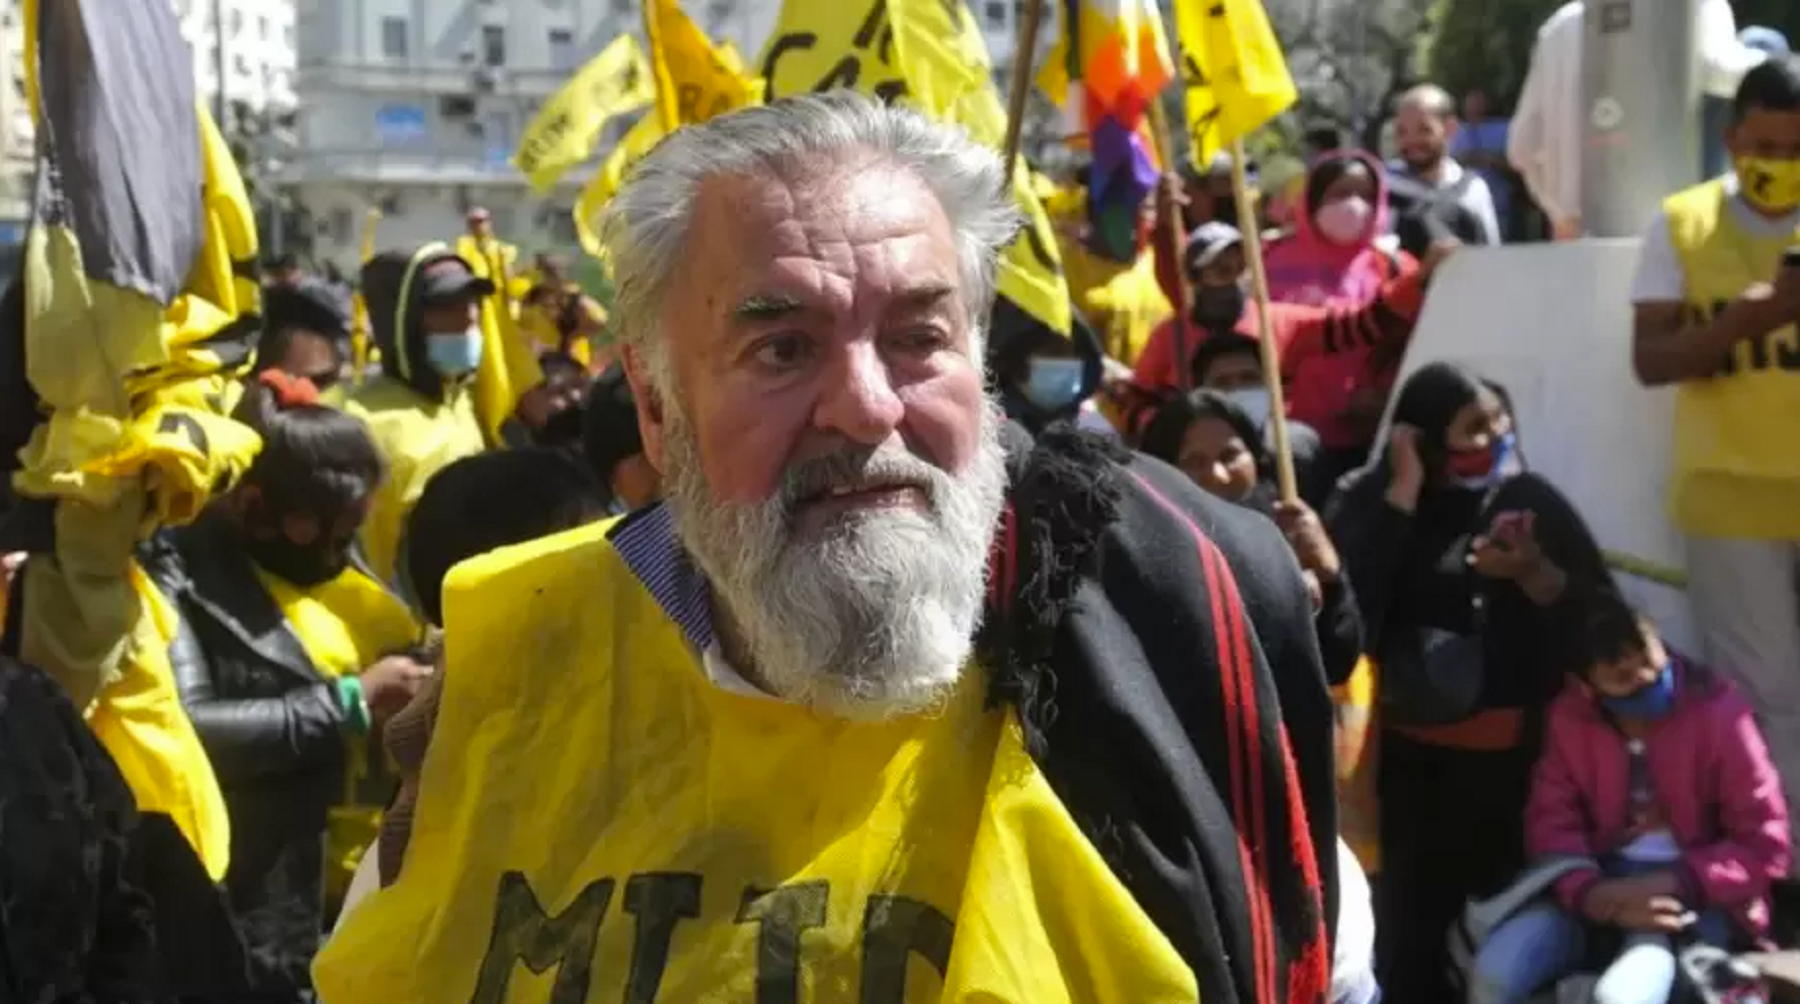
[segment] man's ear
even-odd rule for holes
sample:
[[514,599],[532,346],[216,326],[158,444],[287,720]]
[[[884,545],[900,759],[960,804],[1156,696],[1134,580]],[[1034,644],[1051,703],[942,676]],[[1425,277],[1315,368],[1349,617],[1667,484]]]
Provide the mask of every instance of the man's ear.
[[627,379],[632,391],[646,457],[659,474],[667,474],[664,459],[664,432],[665,404],[658,389],[650,379],[641,354],[635,346],[626,346],[623,351],[622,359]]

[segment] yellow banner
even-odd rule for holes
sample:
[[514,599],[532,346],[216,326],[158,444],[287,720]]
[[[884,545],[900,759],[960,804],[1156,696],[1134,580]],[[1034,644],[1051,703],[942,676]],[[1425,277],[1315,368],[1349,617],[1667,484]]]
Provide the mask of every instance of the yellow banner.
[[761,83],[744,77],[740,58],[727,46],[716,46],[685,13],[677,0],[645,0],[645,26],[650,49],[649,56],[656,84],[656,110],[664,131],[671,131],[683,124],[700,123],[718,115],[759,102],[761,95]]
[[617,190],[632,166],[652,149],[666,134],[657,115],[651,113],[639,120],[611,152],[581,193],[573,210],[574,222],[579,241],[586,252],[595,257],[605,257],[595,225],[601,210]]
[[[847,87],[910,106],[935,119],[960,124],[977,140],[999,150],[1004,142],[1006,114],[991,79],[991,65],[982,36],[965,5],[954,0],[854,0],[848,3],[821,3],[816,0],[787,0],[761,62],[770,98]],[[1013,192],[1027,218],[1027,228],[1001,257],[998,292],[1041,321],[1064,335],[1070,331],[1070,305],[1054,233],[1023,169],[1013,177]]]
[[1182,55],[1182,74],[1195,162],[1205,165],[1216,153],[1276,118],[1297,100],[1296,88],[1260,0],[1212,0],[1177,5],[1178,34]]
[[546,102],[522,135],[512,163],[539,193],[547,192],[569,169],[587,159],[607,120],[618,115],[633,112],[647,105],[654,96],[652,78],[642,50],[632,36],[620,36],[580,69],[568,83]]

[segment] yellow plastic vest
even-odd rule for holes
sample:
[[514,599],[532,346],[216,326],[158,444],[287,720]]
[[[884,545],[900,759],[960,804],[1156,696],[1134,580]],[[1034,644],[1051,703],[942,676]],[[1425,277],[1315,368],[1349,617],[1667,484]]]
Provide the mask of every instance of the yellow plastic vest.
[[[1671,504],[1673,520],[1685,531],[1697,535],[1775,540],[1800,540],[1800,457],[1786,433],[1800,426],[1800,331],[1792,324],[1760,340],[1738,344],[1719,376],[1680,385],[1677,401]],[[1719,180],[1678,193],[1665,202],[1671,237],[1686,273],[1688,307],[1699,318],[1708,318],[1754,283],[1773,279],[1785,248],[1800,239],[1800,232],[1773,239],[1759,238],[1736,225],[1726,207],[1727,194]]]
[[599,524],[459,565],[446,586],[446,689],[422,774],[422,796],[399,880],[353,911],[315,963],[315,983],[326,1004],[414,1001],[674,1004],[700,1001],[1045,1004],[1197,1001],[1194,977],[1081,834],[1028,755],[1009,713],[985,710],[979,672],[939,711],[882,722],[849,722],[713,686],[685,637],[624,563]]
[[342,401],[342,410],[363,420],[388,466],[387,475],[375,493],[361,535],[366,559],[384,582],[395,583],[405,521],[432,475],[455,461],[482,452],[487,448],[473,393],[468,387],[447,387],[443,402],[426,401],[402,384],[385,377],[370,381]]
[[[401,600],[358,568],[348,568],[329,582],[302,588],[258,568],[257,575],[316,669],[329,680],[359,673],[385,656],[406,650],[421,640],[422,628]],[[328,902],[341,901],[364,853],[376,840],[384,808],[397,778],[381,751],[376,734],[348,736],[343,798],[327,814],[325,890]]]

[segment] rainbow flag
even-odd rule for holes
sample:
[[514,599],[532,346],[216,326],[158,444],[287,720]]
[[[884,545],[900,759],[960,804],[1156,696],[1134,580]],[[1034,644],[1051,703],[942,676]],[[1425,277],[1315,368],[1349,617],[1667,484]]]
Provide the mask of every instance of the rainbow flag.
[[1148,134],[1146,119],[1150,102],[1175,76],[1165,32],[1154,0],[1062,0],[1063,33],[1036,83],[1072,116],[1079,114],[1079,125],[1088,142],[1092,159],[1087,181],[1087,209],[1094,248],[1118,260],[1131,261],[1137,253],[1140,211],[1161,170]]

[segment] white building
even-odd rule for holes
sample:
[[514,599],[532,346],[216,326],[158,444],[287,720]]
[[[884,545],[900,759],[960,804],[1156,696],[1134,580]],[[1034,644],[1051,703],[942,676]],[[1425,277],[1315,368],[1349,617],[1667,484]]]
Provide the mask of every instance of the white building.
[[[299,89],[303,97],[299,155],[286,174],[295,198],[313,217],[315,255],[348,266],[355,262],[367,209],[380,208],[379,244],[397,246],[457,236],[470,207],[488,208],[497,232],[529,249],[574,245],[570,210],[586,170],[577,170],[548,198],[538,197],[509,162],[518,139],[530,119],[576,68],[621,34],[641,34],[641,0],[300,0]],[[754,56],[778,9],[774,0],[706,0],[686,8],[709,34]],[[625,125],[617,122],[600,147],[615,141]]]
[[[224,100],[235,109],[228,114],[230,129],[253,129],[258,122],[276,126],[257,141],[258,153],[273,160],[280,157],[284,131],[279,124],[294,111],[295,25],[293,0],[169,0],[181,22],[182,35],[191,45],[196,83],[201,95],[211,102],[218,101],[218,81],[224,78]],[[0,246],[18,242],[16,222],[27,217],[35,132],[25,100],[25,45],[21,0],[0,0],[0,61],[4,62],[4,83],[0,85]],[[238,111],[248,112],[240,122]]]
[[[548,198],[536,196],[509,162],[520,134],[541,105],[578,66],[622,33],[641,34],[643,0],[299,0],[299,91],[302,98],[299,152],[286,175],[296,199],[313,217],[315,255],[347,267],[356,262],[366,211],[380,208],[379,244],[399,246],[459,235],[469,208],[488,208],[498,232],[527,249],[574,247],[570,208],[589,169],[577,169]],[[781,0],[684,0],[684,8],[715,40],[730,41],[749,59],[757,58],[778,17]],[[971,8],[985,35],[1002,83],[1014,49],[1022,0],[973,0]],[[615,122],[598,147],[606,151],[628,125]],[[1042,43],[1047,47],[1053,34],[1048,17]]]

